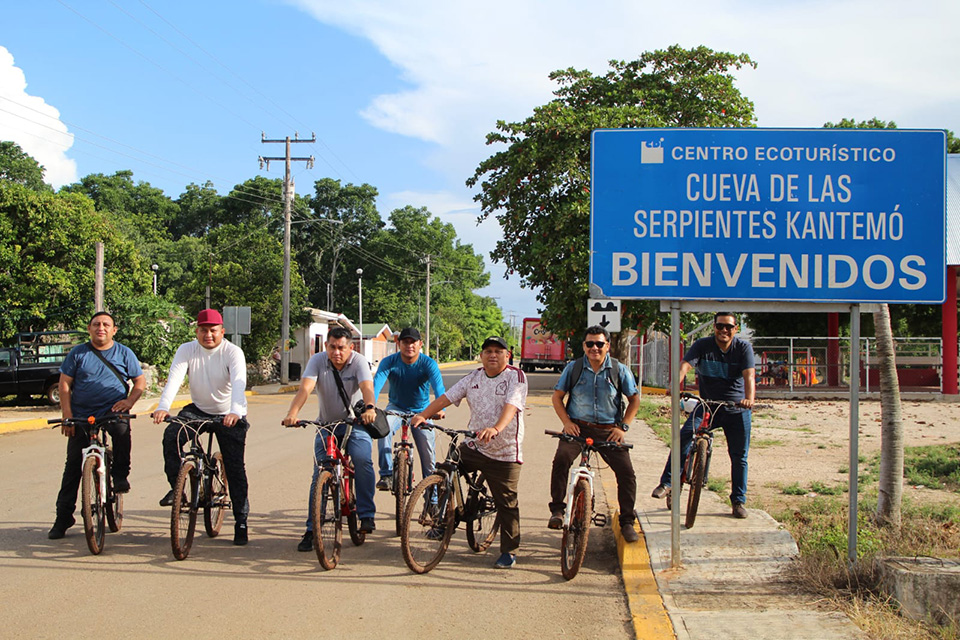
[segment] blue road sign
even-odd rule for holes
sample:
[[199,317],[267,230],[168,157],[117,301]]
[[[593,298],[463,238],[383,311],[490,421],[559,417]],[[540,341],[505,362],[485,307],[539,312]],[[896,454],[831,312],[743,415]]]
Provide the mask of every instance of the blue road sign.
[[607,297],[631,299],[697,299],[867,303],[872,302],[941,303],[945,295],[945,223],[946,137],[943,131],[878,130],[664,129],[622,129],[593,131],[590,281]]

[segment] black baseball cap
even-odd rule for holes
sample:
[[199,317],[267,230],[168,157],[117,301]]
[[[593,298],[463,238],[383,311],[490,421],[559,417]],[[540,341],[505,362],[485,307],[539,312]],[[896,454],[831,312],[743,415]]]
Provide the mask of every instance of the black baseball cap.
[[410,327],[402,329],[398,337],[398,340],[401,341],[405,339],[413,339],[417,341],[421,341],[422,340],[420,332],[416,328]]
[[484,340],[482,345],[481,350],[485,349],[489,346],[493,345],[497,345],[505,349],[509,349],[508,345],[505,339],[501,337],[495,336],[491,336]]

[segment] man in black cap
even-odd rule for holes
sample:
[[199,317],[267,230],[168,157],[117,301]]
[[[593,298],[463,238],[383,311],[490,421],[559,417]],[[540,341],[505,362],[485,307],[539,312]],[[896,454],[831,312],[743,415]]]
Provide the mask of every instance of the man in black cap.
[[[400,333],[397,340],[398,352],[381,359],[374,380],[374,396],[376,400],[386,381],[390,382],[387,409],[404,413],[417,413],[426,408],[430,400],[429,392],[432,387],[434,398],[442,396],[445,390],[439,367],[435,360],[421,353],[423,343],[418,328],[406,327]],[[402,425],[398,416],[387,416],[392,432],[378,441],[378,450],[380,479],[376,488],[385,491],[389,490],[393,472],[392,445],[392,434]],[[420,459],[422,478],[433,473],[435,462],[434,446],[435,438],[433,431],[414,429],[412,433]]]

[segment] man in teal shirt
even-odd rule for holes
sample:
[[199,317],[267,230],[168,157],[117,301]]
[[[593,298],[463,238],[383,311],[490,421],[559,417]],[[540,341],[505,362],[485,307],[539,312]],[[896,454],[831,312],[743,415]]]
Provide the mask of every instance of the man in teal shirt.
[[[401,330],[397,342],[399,351],[381,360],[374,378],[374,397],[377,398],[385,383],[389,380],[388,410],[406,413],[419,413],[427,407],[430,401],[429,393],[431,388],[435,399],[444,394],[445,390],[438,364],[430,357],[420,353],[423,344],[420,333],[416,328],[408,327]],[[396,416],[387,416],[392,432],[378,441],[380,479],[376,487],[381,490],[389,490],[393,471],[392,448],[392,435],[401,425],[401,419]],[[419,455],[423,478],[434,472],[435,460],[434,450],[435,436],[431,430],[411,429]]]

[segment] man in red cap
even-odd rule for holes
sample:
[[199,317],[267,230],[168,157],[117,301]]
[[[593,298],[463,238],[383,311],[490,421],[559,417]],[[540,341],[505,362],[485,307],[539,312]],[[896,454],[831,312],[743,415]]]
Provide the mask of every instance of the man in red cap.
[[[157,408],[151,415],[157,425],[168,416],[173,401],[185,378],[189,377],[191,403],[180,411],[179,416],[189,419],[221,418],[223,422],[215,423],[213,428],[223,457],[235,522],[234,545],[247,545],[248,486],[244,463],[245,439],[249,425],[246,419],[246,365],[243,352],[239,347],[224,339],[223,318],[215,309],[204,309],[197,315],[196,340],[180,346],[176,353]],[[170,424],[165,430],[163,438],[164,468],[171,487],[175,485],[180,466],[180,452],[187,437],[177,424]],[[161,506],[173,505],[175,493],[171,490],[160,501]]]

